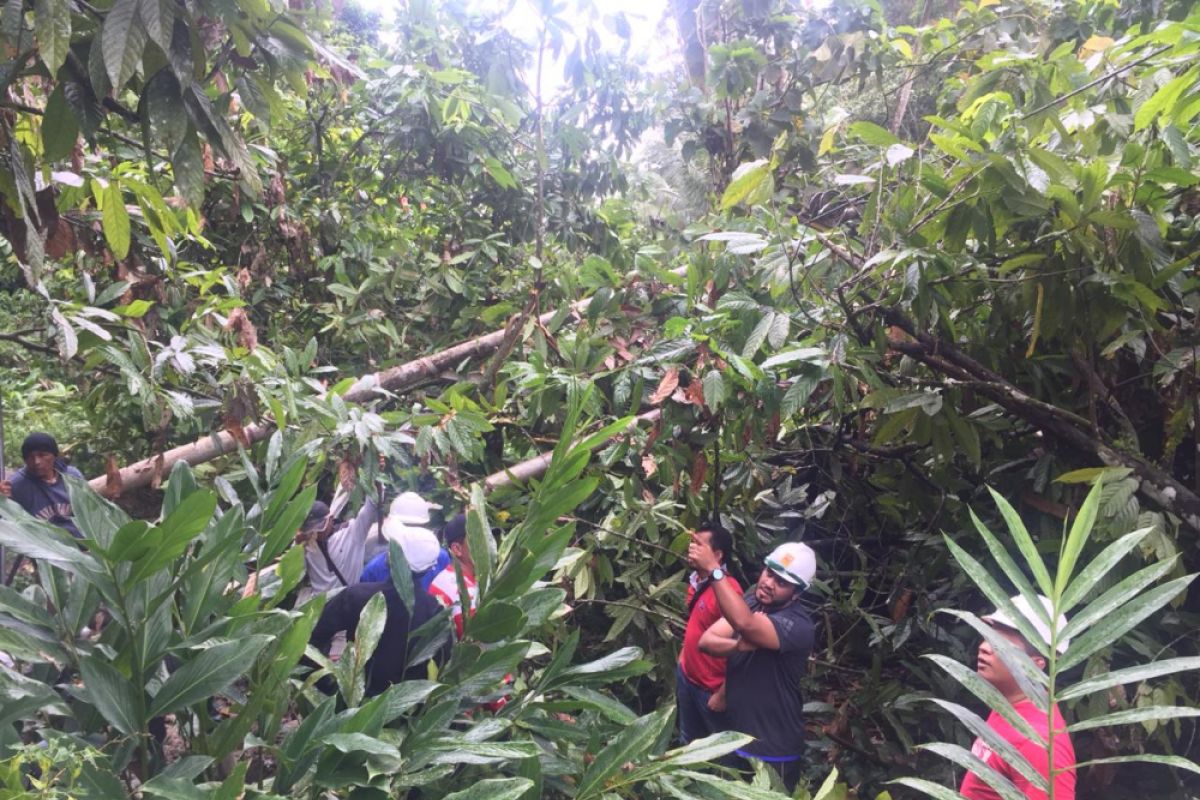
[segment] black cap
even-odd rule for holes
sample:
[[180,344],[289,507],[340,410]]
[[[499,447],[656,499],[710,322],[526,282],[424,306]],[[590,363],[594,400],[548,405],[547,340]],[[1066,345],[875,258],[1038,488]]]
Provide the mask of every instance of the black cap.
[[323,526],[328,518],[330,513],[330,509],[328,505],[322,501],[316,500],[302,525],[302,530],[307,530]]
[[465,540],[466,534],[466,519],[465,514],[460,513],[446,523],[441,532],[443,546],[449,547],[451,544]]
[[27,459],[32,453],[39,452],[47,452],[57,457],[60,453],[56,440],[50,434],[42,432],[35,432],[28,435],[24,440],[21,448],[22,458]]

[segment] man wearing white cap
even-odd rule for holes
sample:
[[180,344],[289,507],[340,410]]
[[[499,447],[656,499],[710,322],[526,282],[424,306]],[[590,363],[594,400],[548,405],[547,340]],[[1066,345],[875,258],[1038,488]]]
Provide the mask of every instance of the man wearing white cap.
[[449,553],[441,548],[433,531],[426,527],[430,521],[430,510],[442,507],[427,501],[414,492],[404,492],[392,502],[388,515],[383,524],[381,536],[372,537],[375,542],[375,552],[367,556],[368,560],[359,578],[360,582],[377,582],[390,580],[390,566],[388,560],[387,541],[394,541],[400,546],[411,571],[421,578],[421,588],[426,588],[435,575],[451,562]]
[[[1049,739],[1049,716],[1024,694],[1010,670],[985,638],[980,644],[977,657],[977,672],[1003,695],[1018,715],[1029,723],[1043,742]],[[1019,632],[1016,622],[1006,611],[998,610],[982,618],[1002,637],[1025,651],[1037,667],[1044,670],[1050,649],[1051,633],[1047,620],[1053,616],[1052,602],[1044,596],[1037,596],[1046,614],[1040,614],[1022,594],[1010,599],[1019,614],[1039,633],[1041,641],[1035,646]],[[1075,755],[1065,722],[1055,706],[1052,711],[1054,727],[1053,758],[1055,800],[1075,800]],[[1030,740],[996,711],[992,711],[987,720],[988,726],[1010,744],[1042,777],[1050,778],[1045,744]],[[976,738],[971,753],[1012,784],[1029,800],[1044,800],[1048,794],[1034,785],[981,739]],[[969,800],[1000,800],[1001,795],[974,772],[968,772],[958,792]],[[1066,653],[1069,642],[1060,638],[1056,643],[1056,651]],[[1061,631],[1068,623],[1064,615],[1058,615],[1056,628]]]
[[768,556],[754,589],[743,596],[726,577],[717,557],[708,543],[694,536],[687,555],[692,566],[708,572],[723,617],[707,629],[700,640],[700,650],[726,660],[726,714],[731,729],[754,736],[753,743],[735,752],[740,756],[768,763],[779,773],[790,794],[801,776],[804,748],[803,698],[800,685],[814,641],[815,627],[807,609],[797,601],[815,577],[815,555],[808,546],[797,542],[782,543]]

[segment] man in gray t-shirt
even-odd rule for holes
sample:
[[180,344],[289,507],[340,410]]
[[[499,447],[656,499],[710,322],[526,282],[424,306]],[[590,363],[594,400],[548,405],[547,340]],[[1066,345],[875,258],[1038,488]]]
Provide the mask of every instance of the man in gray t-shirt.
[[60,527],[78,538],[81,534],[75,523],[67,485],[62,476],[67,475],[83,480],[83,475],[75,468],[67,465],[61,460],[57,442],[50,434],[39,432],[28,434],[22,445],[22,456],[25,466],[15,472],[11,480],[0,482],[0,494],[13,500],[32,516]]

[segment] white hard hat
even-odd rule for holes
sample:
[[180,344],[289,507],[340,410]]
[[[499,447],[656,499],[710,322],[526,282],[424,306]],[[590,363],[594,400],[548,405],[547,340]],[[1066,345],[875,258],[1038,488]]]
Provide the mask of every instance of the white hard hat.
[[[1051,632],[1048,625],[1027,600],[1024,595],[1017,595],[1011,598],[1012,603],[1024,619],[1037,631],[1045,645],[1050,646]],[[999,609],[983,617],[984,621],[1019,631],[1017,624],[1005,611]],[[1047,618],[1053,616],[1052,602],[1046,597],[1038,594],[1038,599],[1045,610]],[[1066,653],[1069,645],[1069,639],[1060,638],[1056,648],[1060,654]],[[1065,615],[1059,614],[1057,620],[1057,630],[1061,632],[1067,626],[1068,621]]]
[[801,542],[786,542],[776,547],[765,559],[766,567],[786,581],[804,590],[810,586],[815,575],[816,567],[815,555],[811,548]]
[[426,528],[405,525],[401,520],[393,516],[388,516],[383,523],[383,536],[397,543],[403,552],[411,570],[417,572],[423,572],[435,565],[440,551],[440,546],[434,533]]
[[418,525],[426,523],[430,520],[430,509],[441,509],[440,505],[427,501],[415,492],[409,491],[400,494],[392,501],[389,512],[389,517],[394,517],[405,523]]

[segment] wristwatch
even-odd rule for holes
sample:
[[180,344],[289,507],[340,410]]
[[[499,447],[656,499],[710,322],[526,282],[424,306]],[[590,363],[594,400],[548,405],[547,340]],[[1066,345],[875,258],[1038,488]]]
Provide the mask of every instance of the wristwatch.
[[716,567],[718,568],[713,569],[710,574],[711,580],[715,582],[724,579],[726,575],[725,571],[720,567]]

